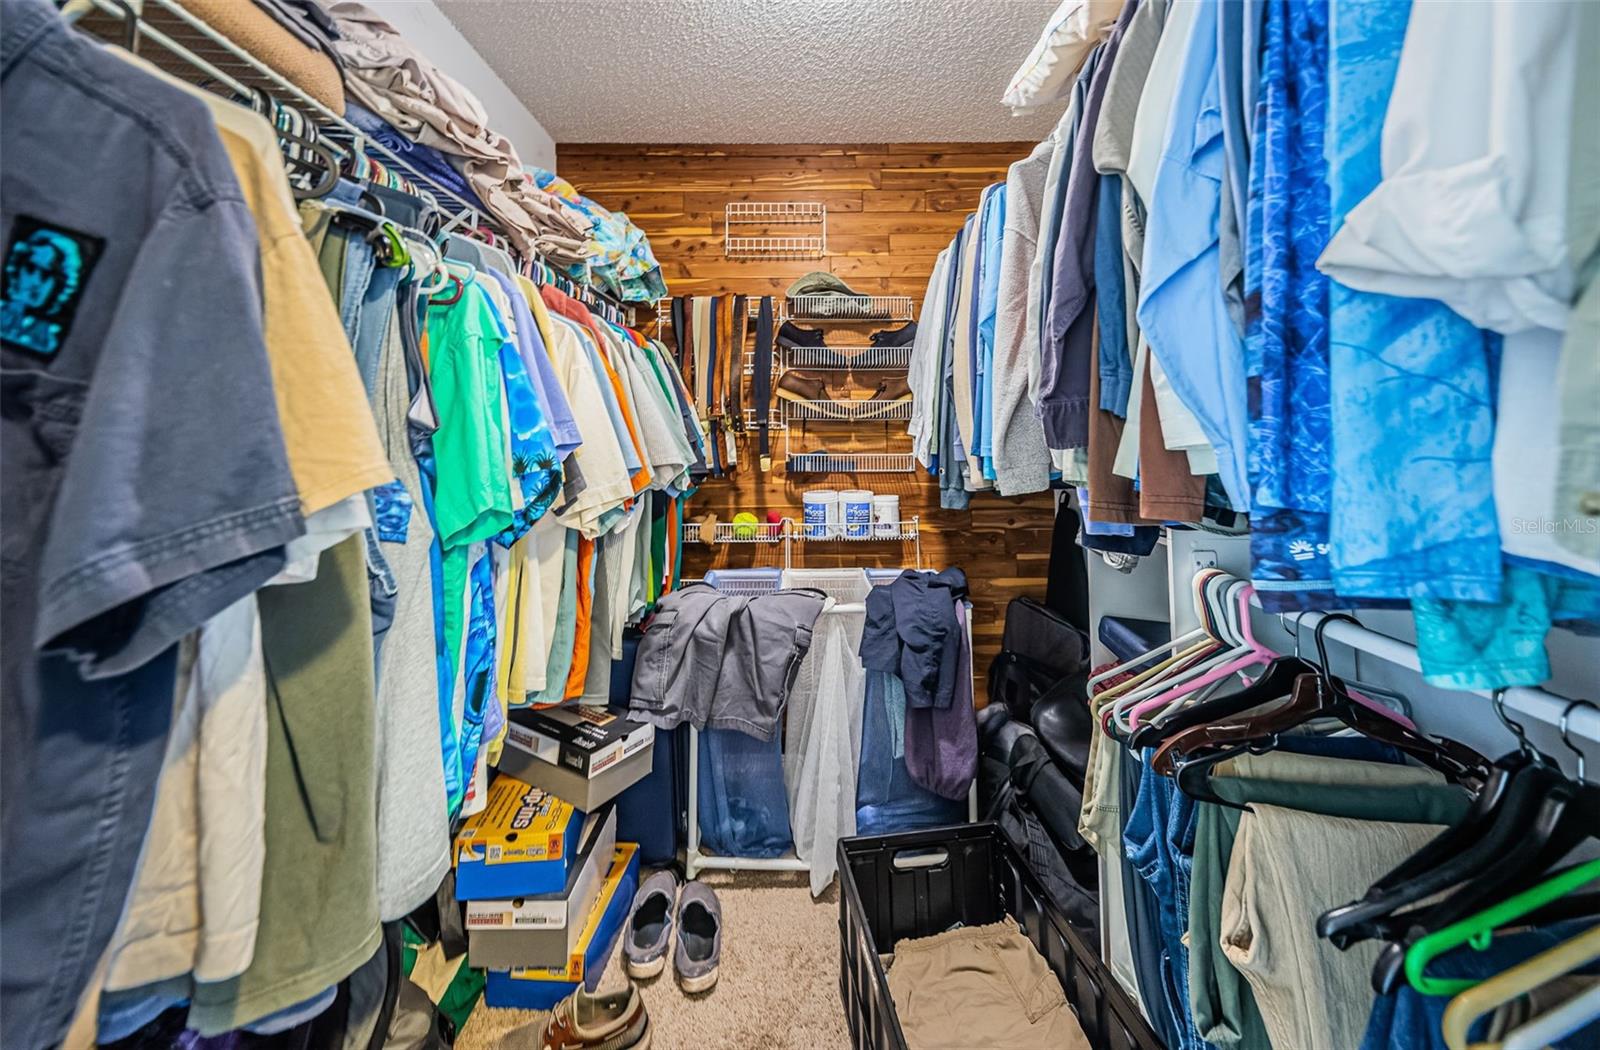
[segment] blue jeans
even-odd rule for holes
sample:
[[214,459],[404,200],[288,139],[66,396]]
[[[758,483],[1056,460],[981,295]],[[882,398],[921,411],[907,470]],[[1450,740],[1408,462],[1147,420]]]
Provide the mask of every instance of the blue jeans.
[[1198,1032],[1188,1005],[1188,950],[1183,941],[1188,923],[1190,882],[1195,819],[1195,802],[1179,792],[1174,782],[1155,773],[1149,766],[1150,752],[1141,759],[1142,770],[1137,794],[1124,831],[1124,847],[1135,870],[1150,886],[1158,901],[1158,917],[1162,946],[1162,989],[1178,1035],[1178,1050],[1204,1050],[1208,1045]]

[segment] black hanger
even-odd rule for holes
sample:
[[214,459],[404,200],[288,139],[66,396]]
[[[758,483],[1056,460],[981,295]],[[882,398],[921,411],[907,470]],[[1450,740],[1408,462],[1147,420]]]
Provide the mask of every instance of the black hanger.
[[1297,656],[1284,656],[1271,661],[1261,675],[1238,692],[1211,698],[1181,709],[1158,721],[1142,724],[1128,738],[1128,747],[1135,748],[1154,746],[1183,730],[1233,716],[1288,696],[1296,679],[1301,675],[1316,672],[1316,667]]
[[1514,775],[1533,763],[1530,755],[1519,749],[1496,760],[1489,776],[1462,818],[1372,885],[1361,899],[1326,911],[1317,919],[1316,932],[1342,950],[1363,941],[1388,936],[1391,932],[1384,920],[1398,909],[1429,895],[1428,884],[1414,881],[1464,853],[1484,837],[1492,823],[1495,811],[1503,804]]
[[1319,664],[1314,674],[1301,675],[1294,681],[1288,704],[1238,721],[1196,725],[1169,739],[1155,758],[1158,772],[1169,758],[1180,789],[1198,799],[1219,802],[1209,785],[1209,771],[1217,762],[1248,750],[1259,752],[1276,746],[1278,735],[1319,718],[1331,717],[1373,739],[1394,746],[1458,782],[1466,782],[1475,787],[1487,777],[1488,761],[1466,746],[1447,739],[1427,737],[1355,701],[1329,671],[1325,638],[1326,625],[1337,619],[1356,622],[1346,614],[1332,614],[1321,621],[1314,632]]
[[1536,763],[1516,777],[1510,791],[1515,793],[1523,782],[1536,782],[1528,793],[1536,793],[1531,821],[1513,812],[1511,796],[1481,846],[1488,863],[1468,872],[1451,895],[1435,905],[1394,917],[1395,924],[1406,923],[1403,931],[1381,950],[1372,974],[1372,987],[1386,995],[1403,981],[1406,950],[1424,936],[1474,914],[1547,878],[1549,870],[1581,842],[1600,834],[1600,786],[1569,781],[1555,766]]

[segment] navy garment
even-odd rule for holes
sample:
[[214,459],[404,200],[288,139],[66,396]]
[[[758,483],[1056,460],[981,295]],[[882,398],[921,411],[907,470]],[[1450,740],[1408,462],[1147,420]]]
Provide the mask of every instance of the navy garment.
[[898,675],[904,685],[909,708],[948,708],[954,698],[958,666],[964,642],[954,603],[967,594],[966,577],[958,567],[937,573],[908,570],[887,586],[874,588],[866,600],[865,620],[859,652],[866,669]]
[[1188,928],[1190,879],[1192,874],[1197,802],[1178,791],[1175,781],[1157,774],[1149,764],[1154,752],[1147,750],[1140,765],[1142,773],[1124,831],[1124,847],[1139,877],[1147,883],[1158,901],[1157,915],[1161,946],[1161,972],[1160,995],[1166,997],[1179,1039],[1168,1045],[1175,1050],[1203,1050],[1210,1045],[1198,1033],[1188,1001],[1188,948],[1184,940]]
[[[1452,998],[1448,996],[1427,996],[1404,983],[1392,994],[1376,998],[1360,1050],[1436,1050],[1447,1050],[1441,1029],[1444,1013]],[[1580,934],[1594,925],[1594,919],[1582,919],[1495,937],[1485,951],[1461,947],[1431,962],[1427,970],[1431,976],[1483,981]],[[1600,1023],[1592,1023],[1553,1044],[1559,1050],[1591,1050],[1600,1044]],[[1469,1042],[1484,1040],[1487,1018],[1480,1019],[1469,1032]],[[1600,963],[1593,963],[1575,972],[1586,974],[1600,973]]]
[[965,804],[939,796],[916,782],[910,775],[905,760],[906,709],[897,683],[889,674],[868,671],[867,675],[856,801],[857,835],[873,835],[960,823],[966,819]]
[[[955,689],[953,702],[942,708],[929,708],[906,704],[904,742],[906,768],[915,782],[942,797],[953,800],[966,799],[977,771],[978,745],[970,656],[967,646],[957,643],[954,664]],[[958,639],[963,635],[965,610],[958,605]],[[889,681],[890,688],[900,689],[899,678]]]
[[1141,557],[1150,555],[1155,549],[1160,533],[1160,528],[1156,526],[1133,526],[1132,535],[1119,535],[1092,533],[1085,530],[1079,540],[1083,549],[1112,553],[1132,554]]
[[[1164,1047],[1179,1047],[1178,1021],[1174,1015],[1172,997],[1165,993],[1166,982],[1159,917],[1160,903],[1151,884],[1141,877],[1124,847],[1115,859],[1123,866],[1124,908],[1133,962],[1144,1012]],[[1121,763],[1121,797],[1126,802],[1137,798],[1143,773],[1141,764],[1130,759]]]

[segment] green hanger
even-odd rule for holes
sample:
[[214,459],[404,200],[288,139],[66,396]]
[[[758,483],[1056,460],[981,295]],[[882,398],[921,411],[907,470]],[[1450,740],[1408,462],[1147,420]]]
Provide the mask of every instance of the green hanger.
[[1466,943],[1480,951],[1489,947],[1494,931],[1591,882],[1600,880],[1600,858],[1573,867],[1494,906],[1425,936],[1409,947],[1404,960],[1405,974],[1412,987],[1421,994],[1433,996],[1452,996],[1481,982],[1466,979],[1429,977],[1425,972],[1427,965],[1436,958]]

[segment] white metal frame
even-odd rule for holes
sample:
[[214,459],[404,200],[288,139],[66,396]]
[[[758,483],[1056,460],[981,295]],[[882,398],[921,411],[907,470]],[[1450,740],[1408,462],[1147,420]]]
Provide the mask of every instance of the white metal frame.
[[796,320],[831,321],[908,321],[915,319],[915,306],[910,296],[865,296],[813,294],[788,297],[788,318]]
[[822,451],[818,452],[787,452],[785,458],[787,471],[792,474],[809,473],[821,474],[836,473],[906,473],[914,470],[916,465],[914,453],[854,452],[833,453]]
[[[798,857],[792,849],[783,856],[772,858],[747,858],[718,855],[702,852],[698,821],[699,731],[692,726],[689,731],[687,842],[682,858],[686,877],[691,880],[704,870],[743,871],[775,871],[810,872],[810,863]],[[975,822],[977,818],[976,779],[968,793],[968,820]],[[966,638],[969,652],[972,646],[971,605],[967,602]],[[860,606],[836,606],[832,613],[859,611]]]

